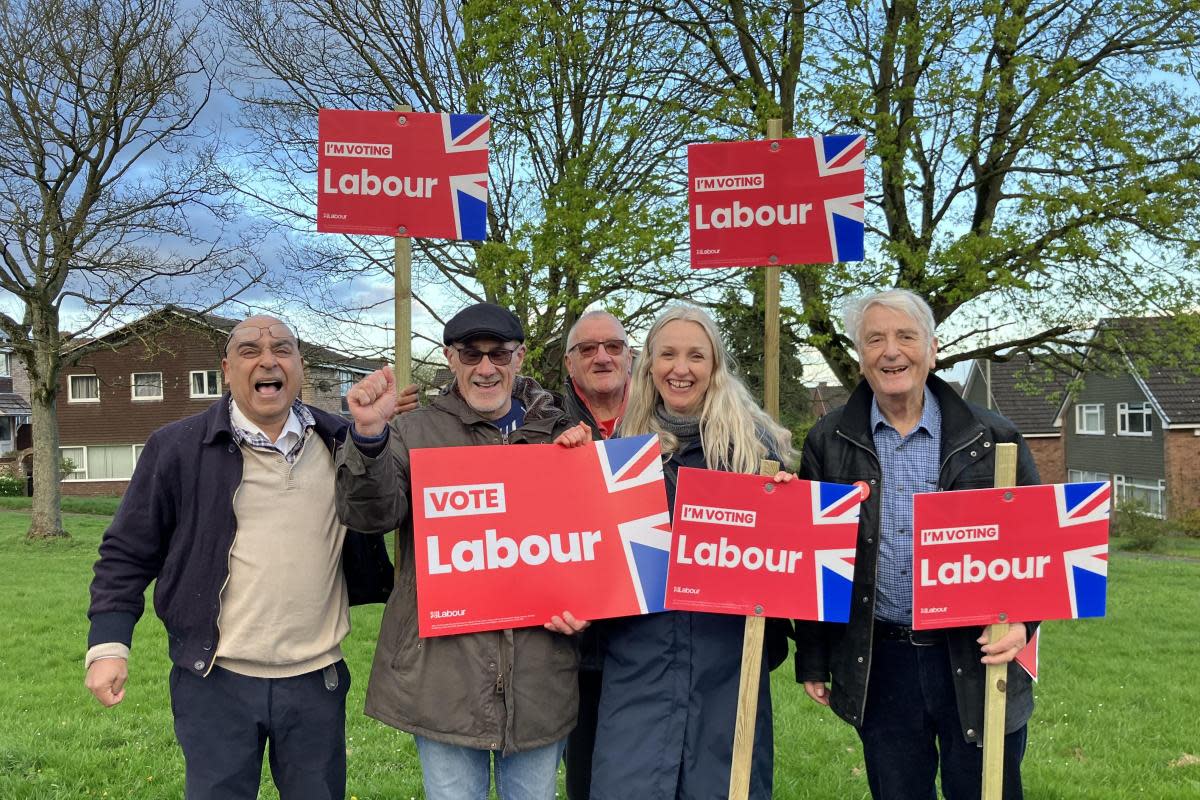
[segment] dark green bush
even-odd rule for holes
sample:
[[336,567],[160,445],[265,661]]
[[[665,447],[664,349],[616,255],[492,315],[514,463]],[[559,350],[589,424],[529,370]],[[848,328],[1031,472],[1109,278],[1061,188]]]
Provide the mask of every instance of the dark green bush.
[[1112,534],[1123,538],[1122,549],[1141,552],[1149,552],[1157,549],[1167,531],[1165,521],[1147,514],[1145,506],[1135,501],[1125,500],[1115,511],[1112,522]]

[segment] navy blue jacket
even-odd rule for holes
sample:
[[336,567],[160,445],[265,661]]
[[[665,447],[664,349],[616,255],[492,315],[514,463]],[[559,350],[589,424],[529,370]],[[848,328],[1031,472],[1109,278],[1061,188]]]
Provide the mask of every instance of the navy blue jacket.
[[[91,587],[89,646],[109,642],[131,643],[133,630],[144,609],[144,593],[149,583],[155,579],[154,605],[167,630],[170,657],[176,665],[200,675],[208,674],[217,646],[220,593],[228,575],[228,558],[237,526],[232,500],[242,478],[242,454],[232,435],[228,392],[202,413],[165,426],[149,437],[112,524],[102,538]],[[386,602],[393,575],[382,537],[347,532],[342,557],[351,603]],[[347,421],[309,406],[315,420],[315,434],[332,453],[337,442],[345,438]]]
[[[728,794],[745,622],[743,616],[673,611],[601,622],[606,647],[598,727],[593,757],[592,800],[675,800],[719,800]],[[768,659],[764,658],[761,674],[749,796],[757,800],[768,800],[772,793],[773,748]],[[708,467],[699,442],[685,446],[664,464],[669,508],[673,509],[678,467]],[[775,627],[768,624],[768,639]]]

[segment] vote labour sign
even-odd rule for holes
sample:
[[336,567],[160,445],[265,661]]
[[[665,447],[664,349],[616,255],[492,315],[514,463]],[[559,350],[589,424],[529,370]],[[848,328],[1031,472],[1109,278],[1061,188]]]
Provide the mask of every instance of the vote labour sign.
[[567,610],[585,620],[662,611],[670,535],[660,450],[656,435],[608,440],[570,449],[555,445],[510,445],[464,448],[417,449],[410,452],[419,635],[423,637],[538,625]]
[[859,261],[864,259],[864,168],[865,138],[861,135],[840,135],[823,137],[690,145],[688,149],[688,195],[690,211],[691,262],[692,268]]
[[848,620],[861,496],[857,486],[795,480],[781,485],[766,477],[688,468],[680,468],[676,497],[666,600],[668,609],[844,622]]
[[480,115],[397,112],[319,110],[317,225],[318,232],[479,240],[486,236],[489,118]]
[[1110,485],[1106,482],[1031,486],[914,495],[913,552],[914,559],[913,628],[930,628],[1104,616],[1106,596]]

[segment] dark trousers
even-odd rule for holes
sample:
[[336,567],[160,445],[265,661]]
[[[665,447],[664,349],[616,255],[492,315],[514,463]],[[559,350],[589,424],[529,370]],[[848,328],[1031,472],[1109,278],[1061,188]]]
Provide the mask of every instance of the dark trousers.
[[[982,748],[964,738],[960,722],[946,641],[922,646],[906,640],[875,639],[863,723],[859,733],[863,746],[869,785],[874,800],[933,800],[937,797],[935,782],[940,764],[942,792],[947,800],[977,800],[981,795],[982,771]],[[1022,800],[1020,769],[1028,731],[1024,726],[1005,737],[1004,800]]]
[[282,800],[342,800],[345,796],[346,766],[345,729],[345,700],[351,678],[343,660],[327,668],[289,678],[254,678],[214,667],[206,678],[173,666],[170,683],[175,732],[186,761],[186,800],[237,800],[258,797],[264,747],[270,742],[269,765]]
[[564,755],[565,769],[565,787],[568,800],[589,800],[593,753],[595,742],[603,672],[599,670],[581,669],[579,673],[579,689],[580,699],[577,725],[569,735]]

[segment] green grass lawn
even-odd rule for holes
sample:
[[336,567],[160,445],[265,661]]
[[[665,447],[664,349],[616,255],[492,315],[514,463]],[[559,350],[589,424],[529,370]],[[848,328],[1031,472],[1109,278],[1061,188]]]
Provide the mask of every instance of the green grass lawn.
[[[161,623],[149,612],[137,628],[126,700],[114,709],[102,709],[83,687],[87,591],[98,542],[108,517],[68,514],[69,542],[25,543],[28,514],[19,510],[0,510],[0,574],[5,582],[0,617],[0,798],[181,798],[183,762],[173,738],[166,683],[169,666]],[[1200,562],[1113,554],[1110,569],[1109,616],[1103,620],[1047,623],[1043,629],[1042,676],[1025,765],[1026,797],[1032,800],[1079,798],[1200,798],[1200,749],[1196,726],[1200,701],[1192,670],[1200,648],[1195,637],[1200,610]],[[857,738],[852,729],[807,699],[785,665],[773,675],[776,741],[776,798],[866,798],[867,792]],[[411,738],[361,715],[363,695],[382,606],[354,609],[352,632],[344,648],[354,676],[348,708],[349,790],[358,799],[421,797],[420,775]],[[261,797],[278,798],[267,779]]]

